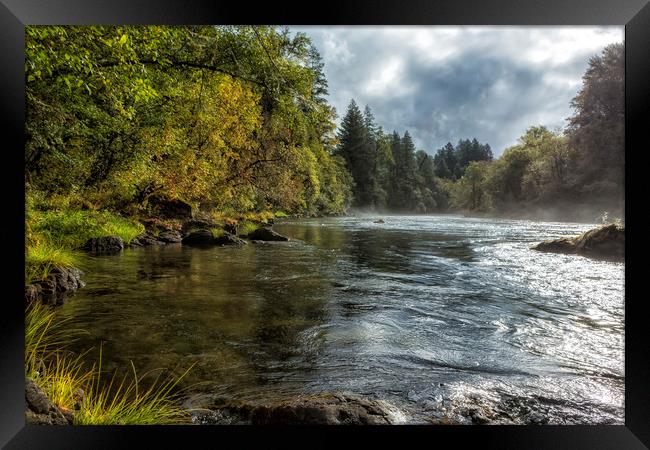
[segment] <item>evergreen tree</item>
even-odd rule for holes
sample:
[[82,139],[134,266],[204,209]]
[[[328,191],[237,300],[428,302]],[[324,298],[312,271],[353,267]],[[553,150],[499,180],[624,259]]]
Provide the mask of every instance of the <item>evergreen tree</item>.
[[344,118],[338,135],[339,143],[336,153],[343,156],[354,181],[353,193],[354,197],[354,206],[361,207],[373,207],[376,199],[376,181],[375,172],[376,150],[375,142],[367,127],[367,121],[372,119],[371,113],[364,116],[354,100],[351,100]]

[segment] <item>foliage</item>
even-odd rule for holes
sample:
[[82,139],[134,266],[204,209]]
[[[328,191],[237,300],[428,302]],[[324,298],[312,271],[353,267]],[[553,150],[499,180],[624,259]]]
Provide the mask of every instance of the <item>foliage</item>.
[[281,209],[290,213],[343,213],[350,199],[343,166],[332,157],[334,110],[323,100],[328,88],[320,56],[306,35],[272,27],[190,26],[31,26],[26,28],[26,62],[27,108],[25,172],[29,185],[50,195],[75,193],[90,202],[93,210],[146,211],[148,195],[162,192],[173,198],[180,198],[199,208],[259,212]]
[[589,65],[583,77],[583,86],[571,103],[576,113],[569,119],[567,131],[570,144],[575,150],[572,186],[587,198],[591,199],[603,196],[609,196],[616,199],[618,203],[622,202],[624,182],[624,124],[625,106],[624,102],[625,60],[625,49],[622,43],[608,45],[600,54],[589,59]]

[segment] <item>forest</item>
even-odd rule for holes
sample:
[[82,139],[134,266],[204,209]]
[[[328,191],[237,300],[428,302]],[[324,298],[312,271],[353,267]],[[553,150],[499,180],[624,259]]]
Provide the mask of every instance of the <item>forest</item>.
[[336,133],[336,113],[326,100],[328,88],[320,55],[306,34],[268,27],[91,27],[28,27],[26,38],[26,91],[27,103],[25,173],[28,200],[70,209],[107,210],[133,218],[146,213],[151,195],[182,199],[198,210],[238,213],[280,211],[290,214],[343,214],[351,207],[426,213],[460,210],[497,213],[558,202],[597,203],[613,209],[621,208],[624,182],[623,44],[614,44],[590,59],[581,90],[571,102],[575,112],[565,130],[550,130],[539,124],[530,127],[515,146],[506,149],[496,160],[489,145],[465,138],[431,153],[415,147],[408,131],[387,133],[377,124],[369,107],[362,113],[353,99]]
[[376,125],[370,107],[362,113],[354,100],[350,103],[338,134],[339,143],[334,154],[343,156],[354,181],[354,206],[368,209],[423,213],[458,211],[526,216],[534,211],[552,210],[564,205],[566,220],[576,219],[569,211],[577,206],[588,206],[593,215],[605,211],[621,217],[623,213],[624,191],[624,48],[622,44],[614,44],[605,48],[601,55],[592,56],[583,79],[583,86],[571,103],[575,112],[565,129],[550,130],[542,125],[531,125],[514,146],[504,149],[500,157],[494,158],[489,144],[480,144],[477,139],[460,139],[455,146],[451,142],[436,151],[434,156],[423,150],[416,150],[407,130],[401,138],[397,131],[386,133]]

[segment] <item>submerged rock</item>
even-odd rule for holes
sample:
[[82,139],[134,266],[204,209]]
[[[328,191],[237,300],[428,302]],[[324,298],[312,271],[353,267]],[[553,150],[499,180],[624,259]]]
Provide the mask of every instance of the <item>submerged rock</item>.
[[269,227],[260,227],[247,235],[248,239],[252,240],[263,241],[288,241],[289,238],[278,233],[273,230]]
[[89,239],[82,247],[85,250],[97,255],[101,254],[102,255],[116,254],[120,252],[124,249],[124,243],[121,237],[117,236],[106,236],[102,237]]
[[379,224],[383,224],[386,222],[382,219],[380,219],[373,222],[374,223]]
[[577,254],[589,257],[617,261],[624,261],[625,247],[625,227],[614,224],[610,224],[586,232],[576,237],[566,238],[544,241],[532,247],[533,250],[567,254]]
[[223,405],[210,413],[195,417],[195,421],[205,424],[226,424],[283,425],[386,425],[403,422],[401,411],[383,401],[359,397],[346,394],[328,393],[314,396],[302,396],[282,401],[260,404],[253,404],[247,403]]

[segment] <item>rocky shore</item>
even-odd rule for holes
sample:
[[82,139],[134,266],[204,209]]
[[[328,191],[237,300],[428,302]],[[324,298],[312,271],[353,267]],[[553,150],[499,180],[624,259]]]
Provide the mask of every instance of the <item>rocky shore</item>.
[[192,421],[196,424],[224,424],[232,425],[236,424],[269,425],[387,425],[404,423],[405,419],[403,413],[397,408],[384,401],[360,397],[355,395],[338,393],[325,393],[317,395],[306,395],[280,401],[275,401],[258,404],[243,402],[225,402],[220,405],[218,401],[209,409],[194,413]]
[[533,250],[556,253],[569,254],[576,254],[597,259],[623,262],[625,257],[625,227],[615,224],[611,224],[590,230],[578,236],[569,238],[563,238],[544,241],[532,247]]

